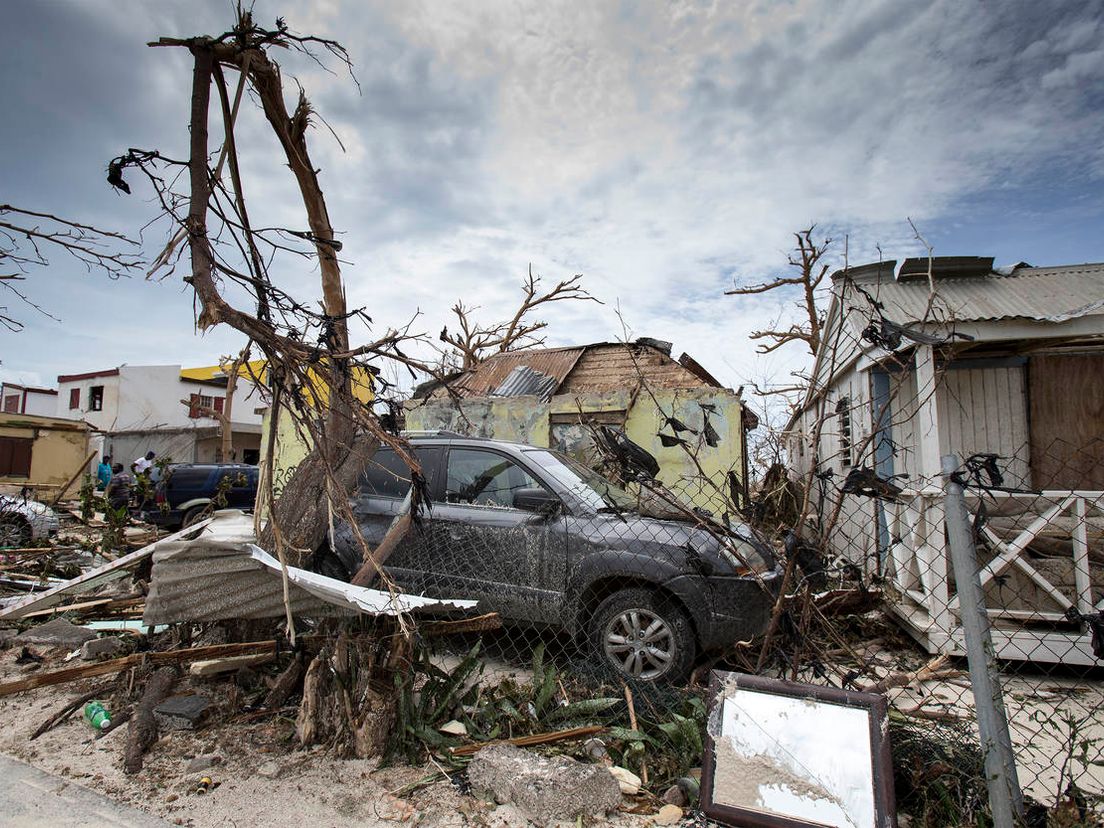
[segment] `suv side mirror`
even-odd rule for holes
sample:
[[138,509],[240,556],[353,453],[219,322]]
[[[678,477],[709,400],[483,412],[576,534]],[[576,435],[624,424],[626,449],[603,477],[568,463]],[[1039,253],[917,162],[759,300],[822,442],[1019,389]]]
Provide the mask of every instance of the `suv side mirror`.
[[562,506],[560,499],[553,494],[542,488],[524,488],[516,490],[513,497],[513,504],[514,508],[546,515],[555,514]]

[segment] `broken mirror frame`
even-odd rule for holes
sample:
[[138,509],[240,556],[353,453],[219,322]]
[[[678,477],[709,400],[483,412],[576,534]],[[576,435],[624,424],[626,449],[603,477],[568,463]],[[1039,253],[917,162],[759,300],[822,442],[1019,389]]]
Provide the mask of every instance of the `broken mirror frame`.
[[[886,700],[881,695],[803,684],[724,671],[712,671],[710,685],[710,701],[702,770],[702,809],[706,816],[724,825],[753,828],[806,828],[810,826],[853,825],[857,828],[896,828],[896,819]],[[835,771],[846,766],[858,770],[864,763],[847,762],[847,751],[861,750],[869,759],[869,774],[862,772],[860,785],[871,797],[860,797],[864,818],[846,809],[842,798],[829,790],[827,796],[800,797],[788,785],[775,785],[776,799],[770,804],[737,802],[731,785],[717,784],[717,739],[723,739],[731,750],[737,749],[731,737],[735,734],[737,695],[762,698],[761,707],[774,709],[746,720],[772,743],[756,751],[749,741],[746,757],[764,756],[771,762],[767,747],[776,747],[801,765],[793,753],[815,749],[815,741],[802,738],[796,718],[790,720],[794,728],[789,740],[764,731],[760,723],[771,714],[784,721],[806,705],[817,709],[807,723],[832,747],[829,763]],[[839,718],[858,720],[857,713],[867,725],[862,734],[853,733],[854,724],[842,722],[847,732],[832,731],[828,714],[834,708],[840,710]],[[829,810],[843,811],[845,822],[824,814],[826,801]],[[797,784],[825,788],[794,773]],[[778,765],[783,777],[788,769]],[[762,796],[762,784],[755,789]]]

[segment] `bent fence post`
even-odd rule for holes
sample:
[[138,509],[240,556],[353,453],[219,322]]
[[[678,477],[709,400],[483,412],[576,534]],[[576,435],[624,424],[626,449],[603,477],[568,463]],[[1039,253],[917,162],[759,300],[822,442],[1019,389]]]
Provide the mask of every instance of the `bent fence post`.
[[1022,800],[1003,700],[978,567],[972,527],[962,485],[955,477],[960,462],[954,454],[942,456],[942,470],[945,481],[945,515],[950,553],[956,581],[962,627],[964,631],[971,687],[974,695],[992,815],[997,828],[1013,828],[1022,814]]

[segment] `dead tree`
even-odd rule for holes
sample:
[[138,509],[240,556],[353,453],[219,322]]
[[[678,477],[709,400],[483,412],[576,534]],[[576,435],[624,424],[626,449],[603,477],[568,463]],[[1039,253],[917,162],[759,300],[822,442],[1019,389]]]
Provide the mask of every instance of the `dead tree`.
[[[110,162],[110,181],[129,190],[122,173],[136,167],[148,179],[167,214],[182,227],[155,262],[155,268],[172,261],[176,247],[186,237],[192,268],[185,280],[194,288],[199,307],[197,326],[202,330],[223,323],[243,332],[266,357],[266,380],[273,393],[272,421],[277,423],[281,410],[290,413],[313,446],[284,488],[286,494],[276,501],[260,543],[300,564],[321,543],[333,512],[342,512],[348,493],[381,439],[396,445],[398,441],[352,393],[351,376],[369,357],[388,357],[425,371],[425,365],[405,357],[398,346],[412,337],[406,329],[394,330],[367,346],[349,347],[349,318],[370,319],[361,311],[347,310],[338,255],[341,245],[334,231],[306,138],[313,110],[302,89],[291,113],[286,106],[280,68],[268,55],[268,48],[280,47],[314,56],[312,49],[324,50],[349,65],[345,50],[334,41],[293,34],[281,20],[274,29],[261,28],[245,12],[233,29],[216,37],[162,38],[150,46],[187,48],[193,59],[189,162],[175,161],[155,151],[132,149]],[[250,223],[234,132],[244,89],[252,90],[297,182],[309,229],[255,228]],[[270,277],[271,260],[277,252],[307,256],[319,262],[321,310],[282,291]],[[209,165],[209,119],[214,85],[223,122],[223,146],[214,170]],[[241,308],[227,300],[226,282],[236,282],[250,294],[256,308]],[[179,176],[186,170],[190,188],[186,197],[172,191],[167,169]],[[240,81],[233,96],[223,70],[235,70]],[[414,463],[413,457],[398,444],[400,454]],[[222,181],[224,163],[231,181]]]
[[816,293],[829,269],[829,265],[821,261],[832,243],[831,239],[825,238],[818,243],[813,237],[815,225],[794,234],[798,245],[788,257],[789,265],[798,271],[795,276],[780,277],[772,281],[753,286],[734,288],[725,294],[742,296],[760,294],[775,290],[800,288],[800,296],[796,304],[803,319],[784,330],[770,329],[755,331],[749,336],[752,340],[768,340],[759,345],[757,351],[765,355],[790,342],[804,342],[814,358],[820,346],[824,317],[817,304]]
[[[126,236],[45,213],[23,209],[7,204],[0,204],[0,286],[15,296],[18,301],[43,315],[56,320],[48,311],[30,299],[19,286],[33,269],[48,266],[47,250],[63,250],[91,272],[99,270],[114,279],[141,269],[141,258],[126,250],[137,248],[137,243]],[[24,326],[7,306],[0,305],[0,324],[12,332],[20,332]]]
[[[350,346],[349,319],[372,323],[364,311],[347,309],[338,253],[342,246],[332,225],[306,138],[314,111],[301,88],[293,111],[286,107],[280,67],[267,54],[274,47],[315,57],[316,48],[350,66],[346,51],[334,41],[293,34],[280,19],[273,30],[257,26],[249,13],[242,13],[233,29],[216,37],[162,38],[150,46],[186,48],[193,59],[189,161],[176,161],[154,151],[133,149],[111,161],[112,184],[125,186],[122,173],[130,167],[145,175],[166,213],[181,227],[155,262],[155,268],[172,267],[177,246],[186,239],[192,267],[185,280],[195,290],[200,330],[223,323],[243,333],[263,355],[271,402],[267,460],[257,502],[269,515],[258,544],[275,552],[281,561],[302,565],[321,543],[334,518],[345,519],[359,542],[364,561],[374,560],[350,508],[348,495],[380,442],[389,443],[412,470],[412,510],[424,503],[424,478],[406,442],[385,430],[371,409],[355,397],[353,380],[371,374],[370,358],[385,358],[424,372],[428,367],[406,356],[401,345],[416,337],[406,328],[391,329],[373,343]],[[244,90],[252,91],[297,183],[309,229],[252,227],[248,211],[234,134]],[[350,699],[348,685],[314,681],[308,670],[305,716],[316,726],[302,729],[304,743],[321,740],[350,745],[359,756],[379,750],[379,739],[365,735],[389,733],[394,706],[386,699],[394,683],[365,710],[348,705],[364,705],[364,694]],[[373,666],[401,667],[409,651],[409,624],[401,618],[385,637],[349,640],[340,647],[342,676],[367,675]],[[319,263],[321,300],[293,298],[272,279],[277,254],[305,256]],[[273,482],[273,457],[282,414],[312,446],[275,499]],[[214,167],[210,165],[209,121],[214,85],[225,139]],[[231,303],[227,282],[245,290],[254,307]],[[188,195],[172,192],[171,182],[187,173]],[[223,70],[235,71],[239,83],[233,96]],[[293,644],[296,630],[289,605],[285,622]],[[377,572],[381,588],[392,589],[389,579]],[[229,172],[229,183],[222,178],[224,163]],[[386,389],[377,384],[377,399]]]
[[559,281],[551,290],[541,292],[541,276],[534,276],[531,264],[527,278],[522,286],[523,294],[522,302],[514,314],[508,321],[488,325],[472,321],[471,314],[479,308],[465,305],[461,299],[451,309],[458,320],[459,329],[451,333],[446,325],[442,330],[438,339],[454,348],[463,370],[469,370],[491,354],[539,346],[545,342],[545,337],[536,335],[547,327],[547,322],[527,318],[539,306],[554,302],[572,300],[601,302],[580,286],[582,274],[577,274],[569,279]]

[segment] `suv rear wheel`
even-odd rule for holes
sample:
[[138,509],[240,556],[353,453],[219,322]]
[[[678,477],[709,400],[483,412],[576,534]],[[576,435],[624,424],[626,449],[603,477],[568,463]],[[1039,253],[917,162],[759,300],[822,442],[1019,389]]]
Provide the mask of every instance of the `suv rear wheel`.
[[183,515],[181,527],[185,528],[189,527],[208,516],[210,509],[210,504],[192,507]]
[[591,636],[597,655],[621,674],[639,681],[674,683],[681,682],[690,674],[696,650],[695,637],[689,620],[681,609],[646,588],[620,590],[603,600],[592,617]]

